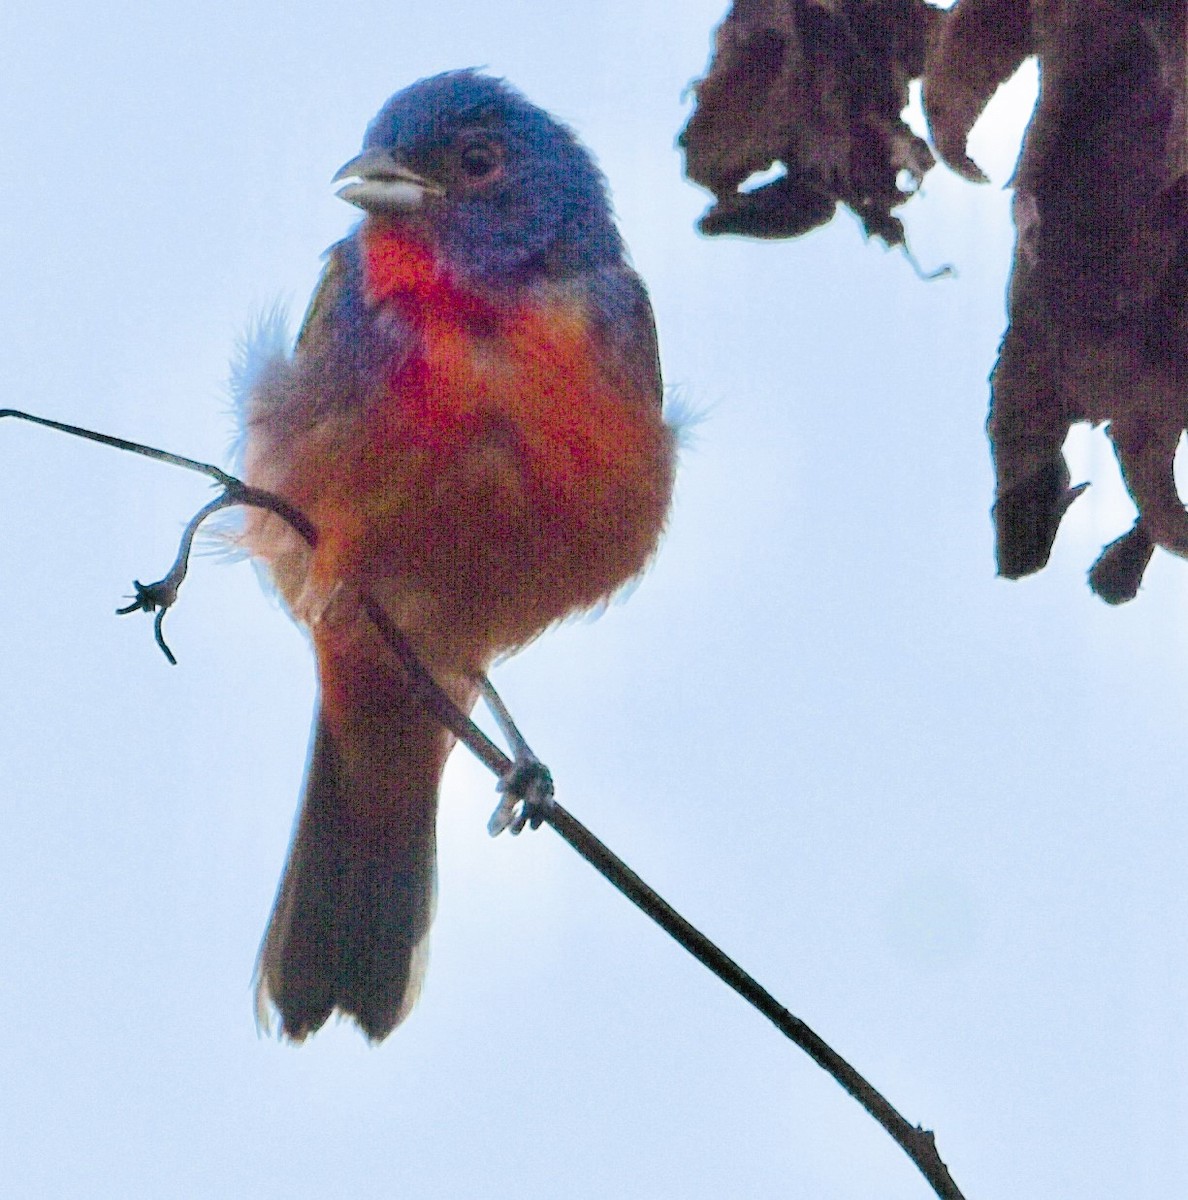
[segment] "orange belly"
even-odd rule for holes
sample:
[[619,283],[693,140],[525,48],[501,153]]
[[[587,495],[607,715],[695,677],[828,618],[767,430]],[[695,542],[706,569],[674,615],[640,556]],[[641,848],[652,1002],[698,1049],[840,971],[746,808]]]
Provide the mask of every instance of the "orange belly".
[[525,643],[555,620],[596,604],[642,570],[656,547],[667,512],[673,476],[673,437],[653,396],[616,394],[581,306],[571,301],[498,308],[438,278],[415,247],[382,245],[393,262],[377,269],[390,288],[389,302],[415,323],[421,346],[391,374],[384,400],[345,428],[340,422],[307,431],[289,461],[309,466],[288,471],[283,491],[312,518],[321,535],[310,573],[321,590],[344,578],[389,594],[397,620],[451,632],[463,643],[481,646],[487,658]]

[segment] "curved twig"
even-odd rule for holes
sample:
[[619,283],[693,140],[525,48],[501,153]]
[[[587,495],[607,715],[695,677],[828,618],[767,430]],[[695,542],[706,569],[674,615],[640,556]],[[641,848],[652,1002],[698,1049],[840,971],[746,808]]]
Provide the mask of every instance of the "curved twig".
[[[965,1200],[937,1151],[933,1132],[911,1125],[890,1102],[804,1022],[798,1019],[707,937],[682,916],[552,796],[551,779],[542,799],[537,795],[534,807],[509,826],[516,832],[527,822],[549,824],[579,855],[701,963],[736,992],[819,1065],[871,1115],[909,1156],[941,1200]],[[0,417],[14,417],[204,474],[223,487],[223,493],[203,507],[186,526],[175,562],[164,578],[148,586],[135,581],[136,598],[119,613],[156,612],[155,639],[171,663],[177,662],[161,635],[161,620],[175,600],[185,576],[196,530],[207,517],[225,508],[240,504],[267,509],[282,518],[313,547],[318,531],[300,511],[272,493],[251,487],[216,466],[123,439],[10,409],[0,409]],[[386,643],[408,673],[420,702],[503,782],[512,777],[517,765],[444,692],[419,660],[406,637],[375,598],[362,589],[359,602]],[[482,689],[521,760],[525,756],[538,764],[492,686],[483,678]]]

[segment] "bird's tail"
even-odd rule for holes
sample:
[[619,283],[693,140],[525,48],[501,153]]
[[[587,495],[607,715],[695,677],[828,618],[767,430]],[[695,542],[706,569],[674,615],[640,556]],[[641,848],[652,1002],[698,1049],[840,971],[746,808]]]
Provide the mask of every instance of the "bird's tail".
[[327,674],[335,665],[322,658],[322,705],[316,721],[303,803],[257,966],[257,1010],[265,1027],[275,1011],[283,1035],[299,1041],[320,1027],[335,1009],[355,1020],[370,1039],[380,1040],[408,1015],[420,991],[435,900],[435,823],[440,776],[453,738],[421,708],[396,669],[352,662],[352,672]]

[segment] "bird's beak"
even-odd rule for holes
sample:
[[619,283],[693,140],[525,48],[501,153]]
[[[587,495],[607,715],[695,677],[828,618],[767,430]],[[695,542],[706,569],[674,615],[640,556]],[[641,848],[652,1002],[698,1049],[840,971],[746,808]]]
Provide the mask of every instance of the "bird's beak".
[[353,180],[337,191],[338,197],[371,213],[391,213],[406,212],[420,208],[427,196],[441,196],[443,190],[430,180],[415,173],[397,161],[390,151],[374,147],[365,150],[340,168],[331,181]]

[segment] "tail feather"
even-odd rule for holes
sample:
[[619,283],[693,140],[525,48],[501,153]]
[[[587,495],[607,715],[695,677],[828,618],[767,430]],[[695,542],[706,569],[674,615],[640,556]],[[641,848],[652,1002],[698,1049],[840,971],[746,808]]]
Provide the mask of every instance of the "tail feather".
[[370,1039],[380,1040],[407,1016],[419,994],[435,900],[435,825],[438,781],[452,742],[444,730],[416,714],[411,721],[395,720],[396,737],[378,745],[345,745],[321,715],[317,720],[303,804],[257,966],[257,1009],[265,1026],[271,1009],[279,1015],[282,1034],[298,1041],[319,1028],[335,1009],[354,1019]]

